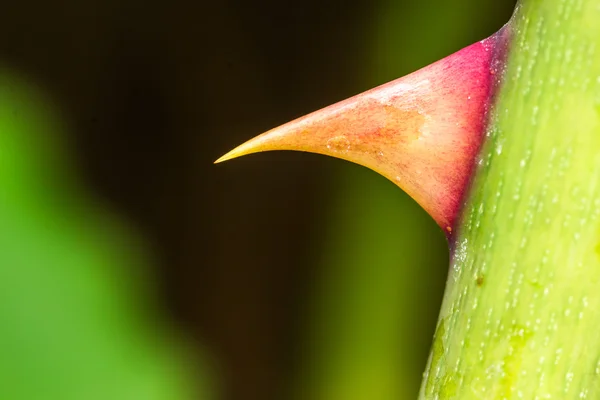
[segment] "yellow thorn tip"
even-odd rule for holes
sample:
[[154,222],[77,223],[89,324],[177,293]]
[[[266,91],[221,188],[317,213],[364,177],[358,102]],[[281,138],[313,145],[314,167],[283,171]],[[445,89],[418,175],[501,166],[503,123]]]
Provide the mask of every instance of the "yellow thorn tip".
[[261,148],[261,140],[257,140],[261,137],[259,136],[255,138],[248,141],[228,152],[224,155],[217,159],[213,164],[216,164],[246,155],[263,151],[266,150]]

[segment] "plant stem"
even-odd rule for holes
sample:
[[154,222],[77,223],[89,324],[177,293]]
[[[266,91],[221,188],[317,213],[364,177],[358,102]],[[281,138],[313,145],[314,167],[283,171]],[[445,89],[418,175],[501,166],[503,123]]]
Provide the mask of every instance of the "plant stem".
[[489,124],[487,141],[482,151],[474,182],[462,216],[462,223],[455,242],[447,287],[433,347],[421,390],[421,398],[430,399],[572,399],[600,399],[600,28],[600,0],[524,0],[510,22],[513,35],[504,78]]

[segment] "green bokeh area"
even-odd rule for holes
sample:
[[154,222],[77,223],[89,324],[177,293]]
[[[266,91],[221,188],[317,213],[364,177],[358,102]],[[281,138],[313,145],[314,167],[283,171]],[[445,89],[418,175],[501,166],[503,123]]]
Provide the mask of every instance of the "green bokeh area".
[[179,352],[161,325],[153,322],[145,310],[148,305],[141,301],[149,280],[141,245],[133,234],[124,230],[102,207],[89,199],[71,174],[63,154],[62,131],[57,114],[43,94],[25,80],[3,69],[0,73],[0,373],[0,398],[8,400],[133,399],[182,399],[189,390]]
[[[396,1],[382,0],[366,4],[364,15],[318,13],[320,4],[314,4],[292,21],[300,27],[278,41],[273,31],[250,29],[260,23],[265,26],[294,7],[254,22],[263,15],[255,4],[212,2],[215,9],[196,15],[177,5],[165,13],[163,5],[110,1],[91,4],[98,9],[88,14],[86,3],[71,2],[74,17],[49,4],[51,15],[34,23],[38,37],[51,25],[69,26],[47,37],[48,55],[33,44],[0,49],[31,69],[44,90],[12,70],[0,69],[0,400],[147,400],[228,399],[391,400],[416,398],[431,344],[448,269],[448,253],[443,233],[417,204],[393,184],[367,169],[334,159],[322,162],[332,170],[306,177],[303,164],[295,169],[274,164],[258,171],[265,155],[218,168],[210,163],[228,147],[313,106],[327,96],[334,101],[345,84],[348,96],[400,77],[490,35],[509,19],[513,2],[460,0]],[[108,122],[83,124],[82,132],[115,128],[131,138],[122,141],[114,132],[107,142],[121,149],[121,163],[104,175],[125,174],[128,167],[139,167],[113,191],[139,191],[131,203],[108,206],[99,200],[104,188],[85,187],[68,138],[77,137],[79,130],[67,125],[95,115],[97,106]],[[161,309],[163,300],[153,301],[154,250],[144,245],[146,236],[172,242],[158,244],[176,253],[163,268],[201,270],[200,274],[181,272],[172,285],[186,294],[177,299],[188,311],[190,333],[200,342],[206,332],[209,361],[167,324]],[[163,224],[165,235],[137,234],[116,210],[136,222],[155,221],[147,215],[164,210],[158,219],[187,221]],[[139,132],[155,123],[160,126],[143,156],[122,161],[131,142],[147,140]],[[313,195],[319,199],[315,220],[301,221],[306,209],[293,216],[277,202],[280,197],[298,208],[310,202]],[[278,229],[302,230],[294,240],[309,232],[312,249],[283,245],[289,236]],[[306,196],[294,192],[295,178],[327,188],[299,187],[315,191]],[[309,75],[312,85],[304,92],[284,82]],[[6,24],[6,47],[22,28],[19,24]],[[266,75],[294,66],[290,78],[271,79]],[[125,206],[147,201],[151,205],[135,216]],[[74,97],[64,103],[51,91],[57,87]],[[279,302],[299,304],[274,317]],[[298,36],[327,32],[325,36],[303,41]],[[94,154],[98,159],[114,149],[106,146]],[[295,39],[305,47],[328,50],[301,52]],[[352,61],[343,72],[338,57]],[[363,43],[341,46],[341,41],[357,39]],[[167,190],[153,203],[156,187]],[[310,279],[292,268],[310,270]],[[151,172],[174,169],[157,178]],[[258,182],[262,172],[275,178]],[[283,270],[286,279],[269,279]],[[152,188],[131,184],[136,178]],[[275,265],[277,269],[261,268],[259,264]],[[89,46],[90,54],[75,51]],[[179,189],[189,184],[198,190]]]

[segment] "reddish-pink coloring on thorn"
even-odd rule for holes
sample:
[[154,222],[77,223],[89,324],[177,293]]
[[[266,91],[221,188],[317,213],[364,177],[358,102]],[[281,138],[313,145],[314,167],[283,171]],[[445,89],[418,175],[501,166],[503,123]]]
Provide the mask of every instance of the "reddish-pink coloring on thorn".
[[465,192],[468,187],[478,153],[484,138],[489,109],[495,89],[500,78],[508,33],[503,29],[496,34],[411,74],[312,113],[271,130],[243,144],[220,158],[219,162],[251,153],[274,150],[294,150],[325,154],[360,164],[380,173],[403,189],[427,211],[449,236],[453,233]]

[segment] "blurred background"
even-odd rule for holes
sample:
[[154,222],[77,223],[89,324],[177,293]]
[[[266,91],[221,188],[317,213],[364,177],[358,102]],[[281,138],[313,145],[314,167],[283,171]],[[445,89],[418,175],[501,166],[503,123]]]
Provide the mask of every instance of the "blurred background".
[[0,19],[0,400],[138,399],[142,400],[239,399],[391,400],[416,398],[424,369],[445,284],[448,256],[444,237],[433,221],[402,191],[375,173],[345,162],[309,154],[278,152],[251,156],[216,166],[211,163],[234,146],[272,127],[411,72],[495,32],[509,19],[515,0],[389,0],[222,1],[58,0],[3,3]]

